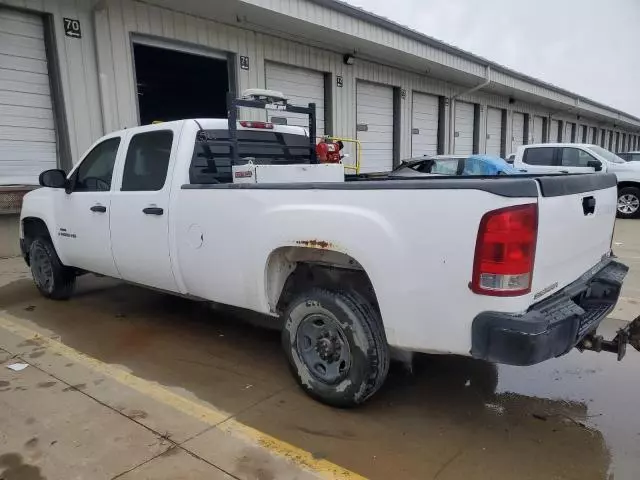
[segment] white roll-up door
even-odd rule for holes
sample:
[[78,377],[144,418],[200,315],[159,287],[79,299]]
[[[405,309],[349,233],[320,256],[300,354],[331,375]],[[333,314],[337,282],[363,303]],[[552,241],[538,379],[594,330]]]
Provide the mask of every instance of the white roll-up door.
[[546,139],[543,138],[543,127],[544,121],[543,117],[538,116],[534,116],[533,127],[533,143],[537,144],[540,143],[546,143]]
[[579,125],[577,133],[576,143],[585,143],[585,135],[586,129],[585,125]]
[[515,112],[514,111],[512,119],[512,152],[515,152],[519,146],[523,146],[524,142],[525,115],[523,113]]
[[555,143],[559,141],[559,121],[557,120],[551,120],[551,125],[549,135],[549,142],[551,143]]
[[393,88],[364,82],[357,82],[356,121],[357,139],[361,142],[363,151],[362,155],[361,172],[390,171],[393,167]]
[[474,117],[474,104],[463,102],[455,102],[454,154],[459,155],[469,155],[473,154]]
[[0,8],[0,185],[19,184],[37,184],[39,174],[46,169],[56,168],[57,160],[56,139],[44,39],[44,31],[42,18],[36,15]]
[[438,139],[439,107],[439,101],[437,96],[414,92],[412,104],[412,157],[416,157],[424,155],[437,155]]
[[[324,73],[292,66],[266,62],[265,66],[266,72],[266,85],[267,89],[279,91],[284,94],[292,105],[306,106],[310,103],[316,103],[316,132],[318,136],[324,135],[325,119],[325,94]],[[308,127],[308,117],[303,114],[268,110],[269,121],[274,120],[279,123],[285,123],[280,119],[285,119],[288,125]]]
[[489,107],[487,108],[486,129],[487,133],[486,138],[486,145],[485,152],[488,154],[499,156],[501,155],[502,131],[502,111],[499,109]]
[[573,142],[572,137],[572,132],[573,126],[574,124],[570,122],[565,122],[565,125],[563,137],[563,142],[568,143],[569,143]]

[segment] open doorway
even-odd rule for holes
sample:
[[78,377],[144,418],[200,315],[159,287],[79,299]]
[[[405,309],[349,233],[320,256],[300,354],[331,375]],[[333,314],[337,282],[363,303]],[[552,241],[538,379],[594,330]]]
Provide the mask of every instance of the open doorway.
[[229,75],[227,61],[223,59],[141,44],[133,43],[140,121],[142,125],[149,124],[155,121],[168,121],[189,118],[227,118],[226,102],[226,95],[229,90]]

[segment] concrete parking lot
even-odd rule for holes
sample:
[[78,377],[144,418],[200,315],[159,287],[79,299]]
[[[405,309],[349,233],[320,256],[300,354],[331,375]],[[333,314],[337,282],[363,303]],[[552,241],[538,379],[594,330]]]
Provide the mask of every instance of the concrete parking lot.
[[[420,355],[411,374],[395,365],[383,390],[363,408],[337,411],[308,399],[295,385],[280,350],[279,334],[240,321],[237,314],[90,275],[79,279],[78,294],[69,302],[51,302],[39,297],[20,258],[0,261],[0,479],[242,479],[337,478],[408,479],[634,479],[640,469],[640,423],[635,402],[639,397],[640,354],[631,349],[620,364],[613,355],[575,352],[537,366],[524,368],[496,366],[466,358]],[[631,269],[620,304],[601,328],[609,335],[640,312],[640,222],[623,221],[616,224],[615,251]],[[20,361],[30,366],[16,373],[5,367]]]

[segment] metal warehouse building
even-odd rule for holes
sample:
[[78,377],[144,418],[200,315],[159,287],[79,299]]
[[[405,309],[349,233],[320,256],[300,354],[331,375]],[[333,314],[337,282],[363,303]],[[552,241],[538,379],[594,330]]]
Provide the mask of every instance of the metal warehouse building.
[[[425,154],[485,152],[505,156],[524,143],[558,141],[597,143],[615,152],[639,148],[640,119],[508,69],[336,0],[0,0],[0,185],[34,185],[41,170],[58,166],[68,169],[98,137],[110,131],[153,121],[198,116],[225,117],[225,92],[237,93],[251,87],[280,90],[295,103],[317,103],[320,133],[359,139],[363,145],[363,171],[386,170],[403,158]],[[301,125],[305,119],[277,117],[278,122]],[[258,119],[264,112],[246,111],[245,118]]]

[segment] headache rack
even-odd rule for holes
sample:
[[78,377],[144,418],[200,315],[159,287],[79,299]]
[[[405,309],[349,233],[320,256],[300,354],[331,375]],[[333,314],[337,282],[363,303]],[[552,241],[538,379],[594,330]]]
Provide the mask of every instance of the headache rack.
[[[309,119],[308,146],[300,145],[282,145],[286,152],[292,150],[308,149],[310,163],[318,163],[316,153],[316,103],[311,103],[306,107],[290,105],[287,100],[280,92],[265,90],[254,89],[245,91],[244,98],[234,98],[231,93],[227,93],[228,126],[231,163],[236,166],[240,161],[238,139],[238,109],[242,107],[267,110],[268,109],[307,115]],[[268,148],[274,146],[273,142],[252,141],[250,145]],[[269,157],[271,153],[256,153],[251,155],[257,160],[261,157]],[[265,122],[252,122],[257,124]],[[291,158],[296,157],[292,153]]]

